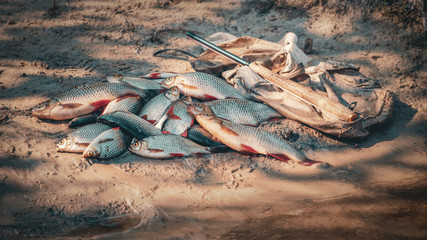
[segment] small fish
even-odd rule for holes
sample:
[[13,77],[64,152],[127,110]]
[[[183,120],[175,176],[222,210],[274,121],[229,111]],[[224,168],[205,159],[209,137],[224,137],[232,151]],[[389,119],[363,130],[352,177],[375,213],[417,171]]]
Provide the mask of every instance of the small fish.
[[282,118],[283,116],[275,110],[268,105],[251,101],[239,99],[223,99],[203,103],[210,107],[217,117],[225,119],[235,123],[253,126],[258,126],[261,122],[272,119],[277,118]]
[[191,126],[191,127],[188,131],[188,138],[193,141],[201,145],[206,146],[212,147],[213,146],[219,146],[223,144],[214,138],[212,134],[211,134],[201,126],[199,124],[195,124]]
[[152,72],[154,73],[150,73],[143,76],[141,76],[141,78],[152,79],[164,79],[176,76],[177,75],[179,75],[175,73],[159,72]]
[[73,118],[68,124],[68,127],[71,128],[75,128],[81,126],[83,126],[89,124],[96,123],[96,121],[97,117],[101,114],[98,112],[94,112],[96,113],[92,113],[77,117]]
[[237,124],[229,121],[218,118],[208,106],[201,104],[194,104],[189,106],[188,111],[196,117],[197,122],[217,139],[229,147],[239,152],[246,154],[259,154],[271,156],[282,161],[294,160],[304,165],[311,165],[317,162],[316,161],[308,160],[305,156],[290,145],[287,141],[272,133],[262,129],[250,126]]
[[163,93],[161,93],[152,99],[143,106],[139,114],[140,117],[146,120],[154,125],[156,125],[170,105],[174,102],[179,99],[180,92],[177,87],[172,87]]
[[198,72],[191,72],[182,74],[169,78],[163,80],[161,84],[165,87],[169,88],[173,86],[177,86],[182,94],[188,95],[188,96],[204,100],[214,100],[228,98],[232,98],[245,99],[244,95],[229,84],[224,80],[215,76],[206,73]]
[[133,139],[133,140],[129,148],[130,151],[141,156],[151,158],[162,158],[183,157],[198,154],[206,154],[210,152],[206,147],[199,145],[181,136],[172,134],[168,134],[166,135],[160,135],[148,137],[141,140]]
[[108,103],[117,98],[127,96],[141,96],[143,99],[151,97],[152,92],[142,90],[126,84],[119,83],[97,82],[95,83],[82,85],[74,88],[36,106],[32,111],[32,115],[41,119],[64,120],[91,113],[103,109]]
[[118,156],[125,152],[128,147],[130,143],[132,138],[126,134],[118,128],[113,128],[102,133],[93,140],[85,150],[83,153],[83,157],[88,158],[93,158],[104,159],[113,158]]
[[143,77],[124,77],[123,75],[119,74],[114,74],[116,75],[109,76],[107,77],[107,81],[113,83],[124,83],[141,89],[158,90],[164,89],[163,88],[160,83],[162,81],[156,81],[147,79]]
[[194,117],[189,114],[187,110],[187,106],[192,103],[191,97],[187,96],[183,96],[178,100],[174,103],[172,105],[168,110],[166,114],[167,115],[167,119],[163,126],[163,132],[170,133],[178,135],[182,135],[183,137],[187,137],[187,132],[188,130],[194,122]]
[[99,116],[99,121],[105,121],[109,123],[114,123],[126,130],[137,138],[142,139],[149,136],[162,134],[161,130],[157,128],[152,124],[136,115],[129,112],[119,111],[114,112]]
[[95,124],[90,124],[82,127],[70,133],[65,137],[60,140],[56,145],[57,151],[62,152],[83,153],[84,151],[95,138],[105,131],[111,129],[111,126],[101,123],[93,123]]
[[128,97],[124,97],[118,98],[112,101],[106,106],[101,115],[104,115],[112,112],[119,111],[126,111],[131,113],[136,114],[138,113],[142,105],[141,97],[137,96]]

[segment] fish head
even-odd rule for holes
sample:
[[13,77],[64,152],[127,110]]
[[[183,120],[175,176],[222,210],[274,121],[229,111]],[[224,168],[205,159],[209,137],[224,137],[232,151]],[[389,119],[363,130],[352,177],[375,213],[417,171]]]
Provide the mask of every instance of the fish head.
[[68,136],[63,138],[55,144],[58,152],[65,152],[70,150],[71,149],[74,142],[74,138],[70,136]]
[[182,101],[187,105],[193,104],[192,103],[192,98],[189,96],[185,95],[181,97]]
[[57,100],[53,99],[40,103],[32,109],[32,113],[31,114],[35,117],[39,118],[40,119],[50,119],[52,110],[58,106],[59,106],[59,102]]
[[207,119],[212,119],[216,118],[216,116],[210,108],[210,107],[205,104],[201,103],[196,103],[188,105],[187,110],[193,117]]
[[129,148],[130,151],[135,151],[133,152],[140,151],[144,151],[148,149],[148,144],[147,142],[142,140],[143,141],[137,140],[139,139],[134,138],[131,143],[130,147]]
[[83,157],[86,158],[96,158],[100,156],[100,152],[95,146],[91,145],[89,145],[85,150],[83,153]]
[[172,101],[176,101],[179,97],[180,96],[180,92],[178,88],[175,86],[174,86],[170,88],[165,92],[165,95],[168,99]]
[[161,83],[162,86],[166,88],[170,88],[183,82],[183,79],[181,75],[177,75],[169,78],[164,79]]
[[106,78],[108,82],[119,83],[122,81],[123,77],[123,75],[119,74],[115,74],[111,76],[107,76]]

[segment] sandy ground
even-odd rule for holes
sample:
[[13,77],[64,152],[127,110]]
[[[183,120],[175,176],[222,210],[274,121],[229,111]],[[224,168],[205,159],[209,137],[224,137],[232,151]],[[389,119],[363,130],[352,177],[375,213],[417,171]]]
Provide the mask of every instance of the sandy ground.
[[[266,7],[253,1],[106,1],[58,1],[55,9],[49,0],[15,1],[1,0],[0,8],[0,239],[13,239],[26,237],[63,238],[85,237],[99,239],[331,239],[427,239],[427,104],[425,39],[420,39],[410,31],[372,16],[368,18],[351,12],[331,11],[321,7],[305,9],[294,7]],[[188,61],[153,57],[155,51],[167,48],[189,49],[194,53],[200,53],[199,48],[184,36],[187,29],[205,36],[220,31],[278,41],[288,31],[294,31],[300,39],[299,46],[308,36],[315,41],[310,56],[316,59],[345,61],[358,65],[362,73],[379,80],[383,87],[395,93],[395,110],[390,121],[371,130],[369,138],[355,140],[336,139],[293,121],[284,119],[262,126],[290,140],[313,159],[327,162],[332,166],[326,170],[280,162],[268,157],[249,157],[233,152],[213,154],[203,157],[180,158],[162,161],[143,158],[129,153],[113,160],[88,162],[78,154],[57,153],[54,144],[63,135],[71,131],[65,122],[42,121],[30,116],[30,109],[40,102],[83,83],[105,81],[105,76],[117,73],[130,76],[138,76],[152,71],[187,72],[192,70]]]

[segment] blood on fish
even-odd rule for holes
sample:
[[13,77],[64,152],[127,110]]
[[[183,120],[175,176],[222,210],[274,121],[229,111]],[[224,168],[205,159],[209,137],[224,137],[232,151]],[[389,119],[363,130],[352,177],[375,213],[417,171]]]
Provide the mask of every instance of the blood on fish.
[[283,162],[287,162],[287,161],[291,160],[287,155],[283,154],[267,154]]
[[170,156],[173,157],[182,157],[186,155],[182,153],[181,153],[170,153]]
[[204,97],[205,99],[210,100],[217,100],[219,99],[211,95],[207,94],[205,94]]
[[76,108],[82,106],[82,104],[78,103],[71,103],[67,104],[61,104],[61,107],[71,109]]
[[245,144],[241,144],[241,146],[244,150],[241,152],[246,152],[254,154],[257,154],[258,152],[250,146],[249,146]]
[[240,135],[227,127],[223,125],[221,125],[221,130],[231,135],[238,136]]
[[102,108],[106,106],[110,101],[111,103],[111,100],[99,100],[101,101],[97,101],[90,104],[92,106],[96,109],[97,109],[97,110]]

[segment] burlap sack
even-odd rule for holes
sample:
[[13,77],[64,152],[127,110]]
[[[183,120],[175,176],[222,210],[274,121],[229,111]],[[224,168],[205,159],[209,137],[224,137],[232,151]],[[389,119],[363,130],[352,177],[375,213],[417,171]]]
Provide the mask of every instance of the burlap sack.
[[358,120],[351,122],[344,121],[304,102],[298,98],[278,88],[259,76],[248,67],[241,67],[227,59],[209,50],[201,54],[192,64],[195,70],[222,76],[236,88],[252,97],[254,100],[266,103],[286,117],[303,123],[325,133],[340,137],[351,138],[366,137],[369,133],[367,129],[372,126],[384,122],[391,116],[393,108],[393,94],[389,91],[381,89],[376,81],[361,74],[357,68],[349,64],[334,62],[315,62],[305,55],[296,45],[296,35],[291,33],[286,35],[279,43],[275,43],[250,37],[243,37],[219,43],[217,45],[250,62],[261,61],[264,66],[285,77],[301,84],[309,86],[317,92],[326,95],[331,98],[350,108],[359,115]]

